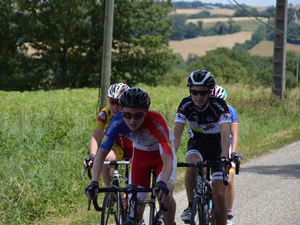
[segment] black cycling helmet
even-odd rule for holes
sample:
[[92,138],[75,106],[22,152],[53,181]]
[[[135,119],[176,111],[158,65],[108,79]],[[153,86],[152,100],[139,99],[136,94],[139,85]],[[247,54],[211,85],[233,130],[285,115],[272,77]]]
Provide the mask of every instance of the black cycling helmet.
[[187,85],[188,87],[195,86],[204,86],[210,89],[213,89],[215,85],[215,81],[213,76],[209,71],[203,70],[196,70],[192,72],[191,73],[187,80]]
[[151,102],[149,95],[143,90],[137,87],[133,87],[129,89],[128,89],[125,91],[124,91],[119,100],[120,103],[122,107],[136,108],[140,108],[148,110],[150,106],[150,102]]

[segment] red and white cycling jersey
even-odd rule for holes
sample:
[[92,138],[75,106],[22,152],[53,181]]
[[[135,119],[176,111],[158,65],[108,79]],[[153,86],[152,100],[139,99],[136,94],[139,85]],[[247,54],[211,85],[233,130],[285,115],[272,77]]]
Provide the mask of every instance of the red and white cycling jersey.
[[118,135],[123,136],[127,136],[132,142],[134,150],[133,152],[131,172],[130,180],[132,181],[132,184],[143,186],[148,186],[149,174],[151,169],[155,170],[159,181],[159,175],[163,167],[161,156],[165,153],[171,155],[173,159],[173,170],[169,181],[175,184],[176,178],[176,170],[177,166],[176,155],[174,147],[174,135],[171,129],[168,125],[164,117],[159,113],[155,111],[149,110],[140,128],[132,132],[127,126],[121,113],[117,113],[113,118],[109,126],[100,146],[103,149],[110,150]]

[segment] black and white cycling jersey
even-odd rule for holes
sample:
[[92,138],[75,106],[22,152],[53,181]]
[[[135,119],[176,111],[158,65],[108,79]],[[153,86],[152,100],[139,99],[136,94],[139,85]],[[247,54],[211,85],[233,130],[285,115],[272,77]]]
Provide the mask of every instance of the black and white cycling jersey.
[[176,113],[175,122],[186,124],[188,121],[190,129],[192,132],[191,134],[220,134],[220,125],[223,123],[231,123],[231,115],[229,111],[228,107],[226,103],[223,99],[215,97],[209,97],[208,102],[201,108],[197,107],[193,102],[190,96],[183,99],[180,104]]

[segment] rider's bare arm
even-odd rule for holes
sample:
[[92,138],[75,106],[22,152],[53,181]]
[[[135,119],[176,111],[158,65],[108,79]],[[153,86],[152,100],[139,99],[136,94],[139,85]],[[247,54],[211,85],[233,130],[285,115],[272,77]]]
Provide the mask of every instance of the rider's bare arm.
[[109,152],[109,150],[104,150],[106,149],[99,148],[98,152],[96,156],[93,168],[92,179],[92,181],[99,181],[99,179],[103,166],[105,159]]
[[232,152],[236,152],[237,151],[238,143],[238,130],[239,128],[238,123],[233,123],[231,124],[231,128],[232,144]]
[[104,130],[100,128],[95,128],[93,132],[93,134],[90,140],[90,142],[89,151],[90,155],[96,155],[98,147],[98,145],[101,141],[104,135]]
[[169,180],[173,170],[173,157],[172,155],[167,153],[163,153],[161,156],[163,163],[163,168],[161,173],[161,177],[160,180],[166,182],[164,183],[168,183]]
[[175,151],[177,154],[181,141],[181,139],[185,124],[181,123],[175,123],[174,130],[174,134],[175,138],[174,143]]
[[221,131],[221,146],[222,150],[221,157],[227,157],[228,159],[229,155],[230,139],[230,123],[222,123],[220,127]]

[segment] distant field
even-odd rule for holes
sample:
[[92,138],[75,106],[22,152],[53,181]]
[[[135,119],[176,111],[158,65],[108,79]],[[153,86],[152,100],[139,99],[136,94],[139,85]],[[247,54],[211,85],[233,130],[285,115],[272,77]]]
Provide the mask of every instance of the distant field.
[[233,47],[235,43],[243,43],[247,40],[251,39],[252,32],[240,32],[235,34],[225,35],[214,36],[200,37],[178,41],[171,41],[169,42],[170,46],[174,51],[175,53],[179,53],[186,61],[190,53],[191,54],[201,56],[205,55],[207,51],[213,50],[220,47],[224,47],[231,48]]
[[268,7],[255,7],[258,12],[262,12],[266,10],[267,10]]
[[211,13],[213,15],[219,15],[232,16],[234,14],[235,10],[231,9],[219,8],[210,9],[212,8],[199,8],[197,9],[176,9],[175,13],[178,14],[185,14],[187,15],[196,14],[202,11],[207,11]]
[[[255,46],[249,51],[251,55],[255,55],[264,56],[268,57],[273,56],[273,47],[274,49],[273,42],[271,41],[261,41],[260,43]],[[292,51],[300,53],[300,45],[291,44],[287,44],[287,49],[288,51]]]
[[236,22],[240,27],[241,25],[241,31],[254,31],[252,32],[256,31],[259,26],[262,26],[262,23],[261,23],[256,20],[247,20],[243,21],[236,21]]
[[[186,23],[193,23],[197,24],[198,21],[202,21],[205,24],[210,23],[223,22],[227,22],[231,19],[238,22],[239,21],[245,21],[254,20],[255,22],[255,18],[253,17],[224,17],[222,18],[206,18],[190,19],[186,20]],[[263,17],[257,17],[260,19],[265,22],[267,22],[268,19]]]

